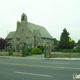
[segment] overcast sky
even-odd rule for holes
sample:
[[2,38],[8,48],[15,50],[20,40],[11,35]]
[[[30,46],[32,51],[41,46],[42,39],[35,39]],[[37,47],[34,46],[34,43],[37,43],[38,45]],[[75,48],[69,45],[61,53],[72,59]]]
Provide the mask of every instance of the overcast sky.
[[53,36],[51,37],[58,39],[59,41],[62,32],[65,27],[70,34],[69,36],[74,40],[77,42],[80,38],[80,0],[0,0],[0,37],[5,38],[10,31],[15,31],[16,29],[16,22],[21,20],[21,16],[23,12],[24,13],[26,14],[28,18],[28,22],[34,23],[42,26],[46,28],[48,32]]

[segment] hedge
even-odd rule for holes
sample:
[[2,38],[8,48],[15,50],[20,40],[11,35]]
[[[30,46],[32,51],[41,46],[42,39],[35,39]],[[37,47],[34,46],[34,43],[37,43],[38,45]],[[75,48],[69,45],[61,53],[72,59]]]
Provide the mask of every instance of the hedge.
[[32,54],[42,54],[42,52],[39,48],[35,48],[32,50]]

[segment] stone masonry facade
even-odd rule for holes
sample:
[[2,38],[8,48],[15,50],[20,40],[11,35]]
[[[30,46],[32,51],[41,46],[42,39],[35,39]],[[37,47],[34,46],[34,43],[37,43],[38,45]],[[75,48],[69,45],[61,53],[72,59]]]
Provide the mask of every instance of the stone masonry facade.
[[[51,45],[52,47],[53,45],[53,37],[48,33],[49,32],[44,29],[44,28],[34,24],[29,23],[27,20],[27,16],[23,13],[21,16],[21,23],[19,20],[17,23],[17,27],[16,32],[15,30],[12,35],[12,32],[7,35],[6,39],[9,41],[10,45],[9,47],[14,48],[16,50],[17,50],[17,46],[20,44],[24,43],[28,44],[32,44],[32,47],[36,47],[42,45],[44,46],[48,41]],[[41,30],[45,30],[42,32],[41,34]],[[45,36],[46,35],[48,36]]]

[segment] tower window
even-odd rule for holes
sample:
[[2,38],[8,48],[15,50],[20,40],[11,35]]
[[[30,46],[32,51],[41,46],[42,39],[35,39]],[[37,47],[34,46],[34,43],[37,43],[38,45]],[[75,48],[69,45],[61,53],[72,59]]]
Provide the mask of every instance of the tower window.
[[24,16],[22,16],[22,20],[24,20]]

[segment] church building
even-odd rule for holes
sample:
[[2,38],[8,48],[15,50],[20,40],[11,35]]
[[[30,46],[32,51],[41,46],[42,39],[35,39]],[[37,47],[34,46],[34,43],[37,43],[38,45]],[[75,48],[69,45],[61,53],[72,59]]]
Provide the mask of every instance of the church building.
[[8,39],[8,43],[10,43],[9,47],[11,48],[15,48],[13,49],[17,50],[19,44],[25,43],[28,44],[32,44],[32,47],[35,47],[43,45],[43,47],[46,43],[50,43],[53,47],[53,38],[45,28],[41,26],[28,22],[27,17],[25,13],[24,12],[21,16],[21,21],[19,21],[17,22],[17,26],[16,31],[13,31],[9,32],[9,33],[6,38],[7,41]]

